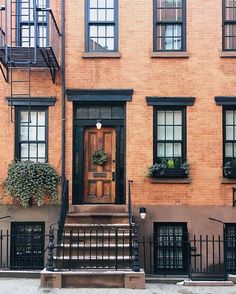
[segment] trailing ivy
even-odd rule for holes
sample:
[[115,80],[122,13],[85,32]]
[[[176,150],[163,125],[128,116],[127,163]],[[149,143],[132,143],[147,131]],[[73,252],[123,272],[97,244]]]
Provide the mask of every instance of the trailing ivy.
[[23,207],[28,207],[33,198],[39,207],[43,204],[43,200],[45,196],[49,196],[52,204],[56,200],[57,196],[57,189],[59,181],[59,178],[55,170],[47,163],[37,163],[29,161],[14,161],[9,165],[7,177],[3,184],[7,193],[14,199],[19,201]]

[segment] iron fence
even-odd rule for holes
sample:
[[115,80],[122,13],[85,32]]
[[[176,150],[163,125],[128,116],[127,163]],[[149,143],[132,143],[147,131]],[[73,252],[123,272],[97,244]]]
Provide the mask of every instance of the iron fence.
[[0,229],[0,269],[8,270],[12,269],[23,270],[34,270],[43,269],[45,264],[45,260],[48,241],[49,236],[43,233],[38,232],[22,233],[18,234],[18,233],[13,234],[8,230],[4,231]]

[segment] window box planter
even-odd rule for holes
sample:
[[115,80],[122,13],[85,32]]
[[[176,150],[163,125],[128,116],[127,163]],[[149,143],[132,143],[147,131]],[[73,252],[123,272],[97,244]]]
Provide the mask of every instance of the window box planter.
[[230,174],[229,172],[226,176],[224,173],[224,177],[227,178],[236,178],[236,168],[232,168]]
[[178,168],[167,168],[163,174],[159,174],[161,173],[157,171],[154,172],[152,177],[159,178],[184,178],[188,177],[188,173],[185,172],[185,170]]

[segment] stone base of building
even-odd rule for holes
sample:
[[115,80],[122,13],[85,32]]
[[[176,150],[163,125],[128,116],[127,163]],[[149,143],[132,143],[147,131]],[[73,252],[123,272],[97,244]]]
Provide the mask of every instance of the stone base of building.
[[125,271],[70,271],[65,272],[61,271],[49,272],[44,269],[41,273],[41,287],[44,288],[120,288],[141,289],[145,289],[145,274],[143,270],[139,272]]

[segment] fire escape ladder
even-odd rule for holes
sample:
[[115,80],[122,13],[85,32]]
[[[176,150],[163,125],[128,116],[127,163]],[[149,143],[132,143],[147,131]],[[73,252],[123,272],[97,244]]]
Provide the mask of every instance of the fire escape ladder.
[[[14,109],[13,103],[13,99],[21,98],[28,99],[29,120],[30,120],[31,102],[31,68],[33,64],[36,64],[37,60],[37,11],[36,0],[31,1],[29,0],[10,0],[10,9],[9,13],[10,19],[10,36],[8,36],[10,46],[6,48],[5,62],[11,66],[9,66],[10,84],[10,98],[11,118],[11,122],[14,122],[14,117],[13,113]],[[19,22],[23,20],[23,24]]]

